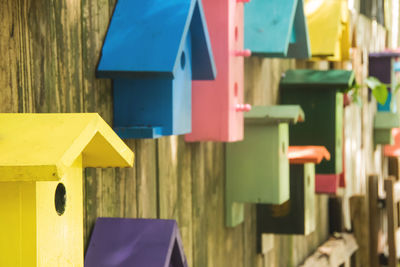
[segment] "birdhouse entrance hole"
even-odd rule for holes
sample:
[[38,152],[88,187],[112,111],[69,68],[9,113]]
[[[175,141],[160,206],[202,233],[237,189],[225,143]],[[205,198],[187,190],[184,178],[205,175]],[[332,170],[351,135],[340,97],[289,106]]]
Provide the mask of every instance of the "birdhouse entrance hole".
[[66,190],[65,186],[61,183],[60,182],[57,186],[55,193],[55,208],[58,215],[60,216],[64,214],[66,205]]
[[185,56],[185,52],[182,52],[181,57],[181,69],[183,70],[185,68],[186,60]]

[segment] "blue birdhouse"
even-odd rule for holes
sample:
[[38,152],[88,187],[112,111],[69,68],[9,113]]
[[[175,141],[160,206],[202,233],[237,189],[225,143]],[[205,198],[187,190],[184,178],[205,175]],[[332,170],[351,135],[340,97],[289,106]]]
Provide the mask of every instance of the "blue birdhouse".
[[97,77],[113,79],[114,97],[114,126],[115,130],[121,138],[157,138],[162,136],[186,134],[191,132],[191,88],[192,80],[215,80],[216,71],[202,5],[200,0],[176,0],[172,1],[156,0],[139,1],[135,0],[119,0],[116,5],[102,49],[102,53],[97,70]]
[[245,48],[250,49],[253,55],[266,57],[297,58],[310,58],[311,54],[307,25],[304,13],[303,0],[253,0],[245,5]]

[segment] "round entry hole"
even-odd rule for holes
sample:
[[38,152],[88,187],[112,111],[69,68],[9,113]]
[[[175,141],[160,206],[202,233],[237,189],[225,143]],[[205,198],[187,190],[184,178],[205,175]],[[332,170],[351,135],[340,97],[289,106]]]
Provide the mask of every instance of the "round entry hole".
[[60,182],[57,186],[55,193],[55,208],[58,215],[60,216],[64,214],[66,205],[66,190],[65,186],[61,183]]

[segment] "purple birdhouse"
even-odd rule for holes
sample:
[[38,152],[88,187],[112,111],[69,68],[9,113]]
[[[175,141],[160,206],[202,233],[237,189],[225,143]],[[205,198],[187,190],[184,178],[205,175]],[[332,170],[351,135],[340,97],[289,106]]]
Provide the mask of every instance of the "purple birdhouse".
[[186,258],[183,249],[182,243],[177,224],[175,220],[145,219],[100,218],[98,218],[93,231],[88,249],[85,258],[85,267],[130,267],[134,266],[143,267],[188,267]]

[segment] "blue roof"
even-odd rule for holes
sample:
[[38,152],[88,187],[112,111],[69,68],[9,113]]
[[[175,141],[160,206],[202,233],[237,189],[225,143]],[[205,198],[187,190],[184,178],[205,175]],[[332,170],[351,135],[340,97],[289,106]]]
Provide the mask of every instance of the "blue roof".
[[311,56],[308,30],[304,13],[303,0],[253,0],[245,5],[245,48],[250,49],[254,55],[270,57],[281,57],[308,58]]
[[209,37],[202,5],[200,0],[175,0],[171,1],[161,0],[118,0],[109,27],[104,43],[100,60],[97,71],[97,76],[105,78],[142,77],[174,77],[174,72],[179,66],[180,55],[188,37],[192,37],[192,80],[210,80],[215,78],[216,72]]

